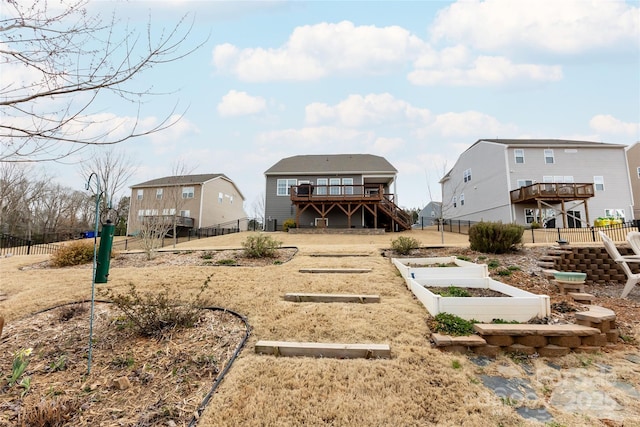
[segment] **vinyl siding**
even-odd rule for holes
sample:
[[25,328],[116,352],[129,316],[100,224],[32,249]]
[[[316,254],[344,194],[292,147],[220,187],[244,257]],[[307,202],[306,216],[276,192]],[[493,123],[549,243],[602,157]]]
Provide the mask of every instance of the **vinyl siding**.
[[[229,227],[229,223],[247,217],[242,204],[244,201],[235,186],[230,182],[222,178],[216,178],[204,184],[203,194],[202,215],[200,222],[200,227],[207,227],[222,224]],[[219,193],[222,193],[222,202],[219,201]],[[241,221],[241,226],[246,226],[246,221]]]

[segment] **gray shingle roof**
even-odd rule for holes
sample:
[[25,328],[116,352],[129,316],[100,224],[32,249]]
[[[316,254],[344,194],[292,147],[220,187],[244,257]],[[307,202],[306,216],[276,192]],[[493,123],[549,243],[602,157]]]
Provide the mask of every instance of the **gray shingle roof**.
[[599,142],[556,139],[479,139],[474,145],[482,141],[497,143],[511,146],[546,147],[550,147],[554,146],[559,147],[574,147],[578,146],[585,147],[603,147],[607,148],[618,147],[624,147],[624,145]]
[[351,173],[359,174],[366,173],[375,173],[394,174],[398,171],[383,157],[367,154],[331,154],[327,155],[301,155],[285,158],[279,161],[266,171],[264,175],[281,175],[307,173],[342,173],[340,174]]
[[173,185],[202,184],[216,178],[221,177],[230,181],[232,181],[223,174],[196,174],[192,175],[170,176],[151,180],[131,186],[131,188],[146,187],[172,186]]

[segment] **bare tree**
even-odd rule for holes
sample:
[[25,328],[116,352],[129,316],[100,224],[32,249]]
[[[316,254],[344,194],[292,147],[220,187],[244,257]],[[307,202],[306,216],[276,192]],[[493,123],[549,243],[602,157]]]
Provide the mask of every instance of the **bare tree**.
[[265,198],[265,194],[264,192],[257,196],[254,200],[252,206],[252,213],[254,224],[255,226],[255,221],[259,223],[261,227],[264,225],[265,207],[266,202]]
[[171,180],[175,183],[169,187],[167,197],[169,212],[172,218],[173,246],[174,248],[177,243],[177,235],[178,219],[186,201],[180,183],[183,182],[183,177],[190,174],[195,168],[187,166],[187,164],[182,160],[177,160],[172,166]]
[[153,258],[158,249],[162,246],[163,239],[172,226],[172,222],[166,220],[166,217],[162,215],[148,215],[150,216],[145,216],[141,224],[138,236],[141,240],[142,247],[149,260]]
[[[0,59],[3,75],[0,85],[0,139],[3,145],[0,151],[0,162],[28,162],[54,160],[64,158],[88,146],[104,144],[115,144],[137,137],[160,131],[174,124],[180,117],[174,114],[175,108],[158,123],[147,125],[141,121],[141,108],[150,95],[158,95],[149,87],[140,87],[140,76],[155,66],[178,60],[200,47],[202,43],[186,51],[181,50],[192,29],[183,16],[174,27],[155,36],[149,23],[143,32],[121,24],[113,17],[105,22],[100,15],[92,15],[87,8],[89,0],[75,0],[63,3],[65,9],[57,10],[46,0],[3,0],[0,22]],[[104,100],[117,99],[137,105],[137,113],[134,118],[118,120],[100,110],[100,103]]]
[[96,152],[89,161],[81,163],[81,174],[85,180],[88,180],[92,173],[96,173],[100,180],[102,195],[100,209],[102,215],[110,213],[109,217],[104,219],[110,219],[115,223],[117,222],[116,213],[110,210],[120,205],[118,196],[121,191],[126,188],[128,181],[137,169],[137,165],[132,159],[125,156],[124,152],[111,148],[106,151]]

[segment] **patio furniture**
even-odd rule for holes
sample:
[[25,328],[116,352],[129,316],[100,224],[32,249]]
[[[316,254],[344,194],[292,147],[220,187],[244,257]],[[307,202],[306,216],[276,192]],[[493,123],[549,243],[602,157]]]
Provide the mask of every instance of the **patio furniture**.
[[620,298],[626,298],[634,286],[640,282],[640,274],[633,274],[627,262],[633,262],[640,263],[640,256],[622,256],[612,240],[603,232],[599,230],[599,233],[604,244],[606,250],[612,259],[621,266],[627,277],[627,281]]
[[629,244],[635,255],[640,256],[640,232],[634,231],[628,233],[626,239]]

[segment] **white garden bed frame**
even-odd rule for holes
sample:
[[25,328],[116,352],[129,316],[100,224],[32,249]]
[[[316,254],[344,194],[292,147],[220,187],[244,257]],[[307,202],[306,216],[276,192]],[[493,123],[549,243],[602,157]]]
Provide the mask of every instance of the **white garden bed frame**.
[[[485,264],[476,264],[460,260],[452,261],[456,257],[434,257],[436,258],[391,259],[405,279],[408,287],[421,302],[432,316],[446,312],[468,320],[474,319],[483,322],[490,322],[494,319],[502,319],[508,321],[526,322],[536,317],[542,318],[550,315],[550,298],[545,295],[537,295],[500,282],[488,277],[488,270]],[[429,291],[426,287],[445,287],[454,286],[462,288],[481,288],[490,289],[506,295],[506,297],[443,297]],[[407,264],[431,264],[448,263],[454,261],[460,267],[408,267]]]

